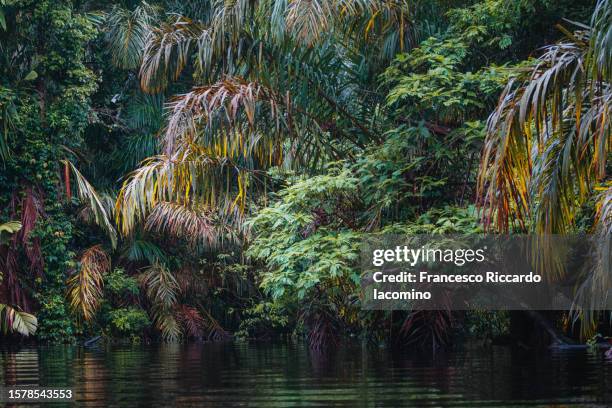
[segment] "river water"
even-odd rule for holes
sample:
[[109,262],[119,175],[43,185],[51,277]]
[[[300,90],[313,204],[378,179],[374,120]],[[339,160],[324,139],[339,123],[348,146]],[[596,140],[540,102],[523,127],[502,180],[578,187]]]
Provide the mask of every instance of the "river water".
[[[527,352],[500,347],[485,349],[436,353],[395,352],[362,348],[343,348],[326,355],[314,354],[301,344],[216,344],[107,346],[91,349],[76,347],[0,348],[0,385],[33,385],[74,389],[77,406],[126,407],[168,407],[175,406],[230,407],[237,406],[277,407],[312,406],[377,407],[423,406],[438,407],[517,407],[612,406],[612,364],[606,360],[601,351]],[[41,406],[74,406],[69,404],[47,403]]]

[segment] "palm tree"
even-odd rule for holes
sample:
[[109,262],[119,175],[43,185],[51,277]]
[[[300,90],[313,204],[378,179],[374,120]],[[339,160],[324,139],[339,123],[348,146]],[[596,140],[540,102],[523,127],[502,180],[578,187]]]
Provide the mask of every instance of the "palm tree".
[[[147,160],[125,180],[116,204],[117,221],[123,234],[129,234],[138,223],[144,223],[158,205],[165,205],[166,212],[156,211],[158,225],[162,214],[171,217],[165,223],[175,225],[188,218],[172,216],[192,212],[191,218],[210,215],[209,221],[191,225],[201,225],[210,233],[209,225],[227,223],[228,214],[233,226],[248,207],[247,197],[254,191],[265,186],[266,171],[272,166],[310,166],[327,158],[345,157],[377,136],[370,93],[359,91],[355,84],[364,82],[372,68],[363,62],[362,55],[377,53],[376,63],[382,64],[414,41],[411,19],[414,11],[401,1],[360,0],[356,1],[332,0],[278,2],[237,0],[213,3],[195,16],[160,15],[159,11],[144,4],[130,12],[114,8],[108,15],[110,44],[117,44],[112,58],[121,66],[133,68],[135,60],[141,60],[139,74],[142,91],[148,93],[167,92],[177,80],[181,89],[195,79],[196,86],[171,98],[168,108],[167,126],[162,137],[162,153]],[[187,73],[192,77],[187,84],[181,81]],[[178,212],[167,211],[178,206],[184,207]]]
[[[487,124],[487,135],[481,163],[478,187],[485,226],[502,232],[515,231],[529,231],[539,234],[566,234],[576,229],[576,218],[581,207],[591,200],[595,201],[596,214],[593,230],[598,236],[598,247],[588,279],[578,292],[579,304],[590,304],[594,310],[602,305],[594,304],[606,298],[599,291],[606,290],[612,283],[609,278],[610,246],[609,242],[612,230],[612,182],[607,164],[612,145],[610,110],[612,98],[612,0],[599,0],[589,26],[576,23],[578,30],[571,32],[560,26],[567,38],[557,44],[548,46],[532,67],[522,70],[509,82]],[[583,330],[593,328],[595,315],[584,308],[578,308],[575,315],[583,318]]]
[[[573,228],[577,209],[597,191],[602,191],[599,202],[604,203],[612,193],[607,176],[606,161],[612,141],[609,115],[612,96],[612,40],[612,1],[600,0],[593,16],[591,26],[582,26],[572,34],[565,29],[568,39],[548,47],[532,68],[521,72],[509,82],[488,122],[486,143],[483,155],[479,180],[479,188],[485,224],[507,232],[510,228],[530,229],[539,233],[565,233]],[[605,223],[611,220],[599,216],[599,222]]]

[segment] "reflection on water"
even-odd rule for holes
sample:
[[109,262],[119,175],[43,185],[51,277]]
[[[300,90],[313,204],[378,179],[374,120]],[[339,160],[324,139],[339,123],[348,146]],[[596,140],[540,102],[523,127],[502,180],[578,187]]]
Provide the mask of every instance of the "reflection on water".
[[[261,406],[265,407],[328,406],[396,407],[401,406],[485,407],[496,406],[609,406],[612,401],[612,367],[599,351],[543,352],[529,354],[505,348],[445,353],[430,357],[414,354],[346,347],[328,356],[312,355],[304,346],[280,344],[177,344],[150,346],[84,348],[70,347],[55,347],[0,349],[0,384],[73,388],[79,406],[164,406]],[[70,405],[46,403],[45,407]]]

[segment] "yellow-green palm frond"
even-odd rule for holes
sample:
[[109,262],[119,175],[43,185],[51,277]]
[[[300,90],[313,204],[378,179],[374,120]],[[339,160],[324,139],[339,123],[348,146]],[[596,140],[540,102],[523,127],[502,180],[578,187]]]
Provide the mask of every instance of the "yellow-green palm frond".
[[609,116],[612,89],[609,82],[597,75],[593,77],[588,65],[595,60],[588,59],[590,31],[573,32],[568,41],[549,47],[531,70],[521,72],[509,82],[496,109],[489,118],[478,184],[478,189],[486,225],[507,232],[513,225],[545,234],[569,232],[573,224],[576,211],[592,192],[593,182],[605,178],[605,161],[612,143]]
[[[489,118],[488,127],[490,136],[486,138],[481,161],[481,168],[478,180],[478,188],[481,204],[484,208],[483,218],[485,225],[494,224],[499,230],[508,231],[510,227],[509,223],[512,219],[524,228],[528,213],[528,183],[532,167],[530,154],[532,142],[528,136],[523,133],[516,114],[521,90],[513,91],[514,81],[512,80],[501,95],[498,106]],[[509,217],[513,213],[513,218]]]
[[117,223],[124,235],[129,235],[137,223],[146,221],[146,218],[159,202],[170,202],[186,205],[193,203],[215,208],[229,200],[233,203],[229,209],[237,208],[244,209],[253,171],[239,166],[227,158],[217,156],[207,149],[192,144],[184,146],[171,157],[163,155],[154,157],[144,162],[142,166],[130,175],[123,185],[116,202],[116,213]]
[[600,192],[596,207],[597,214],[596,215],[595,230],[601,234],[608,237],[612,236],[612,181],[609,181],[606,187],[599,188]]
[[38,326],[38,322],[35,316],[4,304],[0,304],[0,328],[4,334],[11,333],[18,333],[26,337],[35,333]]
[[244,210],[248,192],[262,170],[283,163],[283,151],[292,135],[286,121],[291,116],[280,112],[280,104],[290,104],[288,95],[281,101],[271,90],[257,83],[249,82],[236,78],[227,78],[211,86],[196,87],[188,93],[175,97],[169,105],[169,117],[164,139],[165,154],[146,160],[125,182],[117,199],[116,210],[117,222],[124,234],[129,234],[137,222],[143,222],[158,203],[168,202],[189,208],[196,206],[211,208],[224,208],[230,213],[236,208]]
[[101,245],[96,245],[84,251],[79,260],[79,269],[68,279],[67,283],[68,291],[67,295],[73,310],[81,316],[86,321],[91,321],[95,315],[103,294],[103,275],[109,271],[111,262],[109,255],[105,252]]
[[67,160],[63,160],[62,163],[70,168],[77,182],[77,190],[80,199],[88,204],[93,214],[96,224],[105,230],[111,242],[112,247],[115,248],[117,243],[117,233],[111,221],[111,207],[108,206],[108,200],[101,198],[93,187],[71,162]]
[[22,228],[22,224],[18,221],[9,221],[0,225],[0,245],[6,244],[7,238],[7,236],[13,234],[17,232]]

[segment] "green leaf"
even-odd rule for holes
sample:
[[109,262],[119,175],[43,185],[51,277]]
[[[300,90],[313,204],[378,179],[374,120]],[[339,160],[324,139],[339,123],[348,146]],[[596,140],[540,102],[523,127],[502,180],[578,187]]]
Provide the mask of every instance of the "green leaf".
[[4,334],[15,332],[25,336],[33,335],[35,333],[38,326],[38,322],[36,317],[28,313],[16,309],[4,304],[0,304],[0,328]]
[[30,71],[24,79],[26,81],[32,81],[38,78],[38,75],[36,71],[32,70],[33,71]]
[[[8,239],[6,235],[9,235],[14,233],[20,230],[22,226],[20,222],[16,221],[9,221],[9,222],[2,224],[0,224],[0,245],[2,245],[6,243]],[[5,233],[5,235],[2,234]]]

